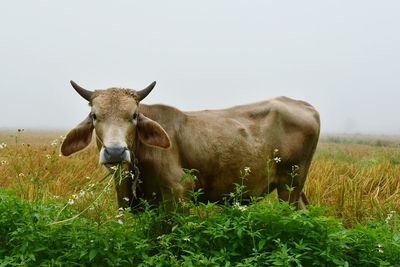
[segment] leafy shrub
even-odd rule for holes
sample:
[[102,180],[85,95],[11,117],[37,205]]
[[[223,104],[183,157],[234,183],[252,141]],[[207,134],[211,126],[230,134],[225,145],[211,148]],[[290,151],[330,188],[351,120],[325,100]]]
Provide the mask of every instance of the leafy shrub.
[[[81,216],[65,223],[53,223],[63,205],[47,202],[22,200],[11,193],[1,192],[0,197],[0,266],[24,265],[31,266],[223,266],[399,266],[400,247],[399,221],[395,214],[387,223],[372,222],[366,225],[357,225],[350,229],[345,229],[337,219],[324,216],[321,208],[311,207],[308,212],[296,211],[288,203],[270,202],[251,203],[247,206],[237,203],[220,205],[189,202],[183,204],[191,212],[167,214],[160,209],[146,209],[142,214],[132,214],[127,211],[122,214],[104,214],[105,220],[101,224],[87,217]],[[72,209],[67,209],[60,215],[59,220],[67,219],[78,213]]]

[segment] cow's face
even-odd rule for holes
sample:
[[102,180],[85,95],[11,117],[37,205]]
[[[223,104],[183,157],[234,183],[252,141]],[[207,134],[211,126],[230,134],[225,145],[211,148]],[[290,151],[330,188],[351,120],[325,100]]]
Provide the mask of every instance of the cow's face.
[[97,90],[93,92],[84,89],[73,82],[71,82],[76,91],[89,102],[91,109],[89,116],[75,128],[69,132],[61,147],[61,151],[63,155],[67,156],[84,148],[90,144],[93,130],[95,130],[97,145],[100,151],[99,159],[99,163],[109,167],[121,164],[128,167],[131,162],[133,154],[139,141],[146,145],[158,147],[166,149],[170,147],[170,141],[168,135],[158,123],[150,119],[139,113],[139,103],[154,87],[156,83],[153,83],[143,90],[139,91],[128,89],[111,88],[104,90]]

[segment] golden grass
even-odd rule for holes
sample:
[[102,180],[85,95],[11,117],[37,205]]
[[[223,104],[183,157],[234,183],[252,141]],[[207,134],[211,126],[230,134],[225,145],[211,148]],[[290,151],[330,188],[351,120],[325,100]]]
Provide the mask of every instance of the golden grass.
[[37,130],[21,129],[16,130],[6,130],[0,131],[0,143],[4,142],[10,145],[16,143],[16,140],[20,144],[26,143],[27,144],[50,145],[52,141],[56,139],[65,134],[65,131],[59,130]]
[[391,147],[389,148],[384,148],[365,145],[343,144],[333,144],[321,143],[318,148],[316,155],[310,170],[305,189],[306,194],[309,198],[311,203],[329,207],[333,215],[343,218],[345,224],[350,224],[356,222],[363,222],[372,218],[383,220],[392,211],[400,212],[400,148]]
[[[13,188],[19,196],[29,199],[45,199],[56,196],[67,196],[79,191],[83,185],[92,180],[96,181],[107,174],[104,168],[98,167],[98,161],[97,150],[93,145],[89,148],[68,158],[60,156],[60,148],[61,138],[59,132],[48,132],[44,134],[40,132],[27,133],[23,133],[15,133],[11,138],[9,133],[0,135],[0,138],[6,136],[11,143],[7,143],[7,147],[0,150],[0,188]],[[6,137],[5,139],[0,139],[0,143],[7,141]]]
[[[378,147],[370,145],[350,144],[340,144],[324,141],[319,144],[306,184],[305,192],[311,203],[328,207],[329,213],[343,219],[346,226],[358,222],[364,222],[372,218],[382,220],[392,211],[400,212],[400,147]],[[60,144],[60,134],[66,134],[60,131],[48,132],[29,132],[25,131],[20,133],[16,132],[0,132],[0,143],[7,143],[7,147],[0,150],[0,187],[13,189],[20,196],[29,199],[48,199],[58,195],[65,201],[78,192],[89,183],[92,183],[101,179],[107,175],[106,171],[98,165],[98,151],[93,145],[88,149],[67,158],[59,156]],[[109,202],[110,208],[115,208],[115,194],[111,193],[103,203]]]

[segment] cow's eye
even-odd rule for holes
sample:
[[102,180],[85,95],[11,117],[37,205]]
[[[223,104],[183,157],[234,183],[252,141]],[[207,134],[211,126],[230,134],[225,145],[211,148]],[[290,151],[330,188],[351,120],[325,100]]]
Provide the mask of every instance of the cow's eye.
[[132,116],[132,118],[133,120],[137,120],[138,116],[138,113],[134,113]]
[[93,120],[97,120],[97,117],[95,113],[91,113],[91,117]]

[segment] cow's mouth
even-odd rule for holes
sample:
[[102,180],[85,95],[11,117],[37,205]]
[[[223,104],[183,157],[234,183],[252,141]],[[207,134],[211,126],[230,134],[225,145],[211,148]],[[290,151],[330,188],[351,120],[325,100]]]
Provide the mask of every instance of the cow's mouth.
[[109,162],[101,164],[104,166],[109,170],[107,171],[115,171],[119,169],[126,170],[130,169],[129,168],[129,162]]
[[119,163],[104,163],[103,166],[104,166],[108,169],[111,170],[117,168],[118,168]]
[[120,146],[112,145],[114,146],[109,146],[107,147],[103,146],[100,152],[99,157],[99,163],[106,167],[109,171],[112,171],[118,169],[120,165],[123,169],[128,170],[130,162],[131,162],[131,155],[129,150],[124,146]]

